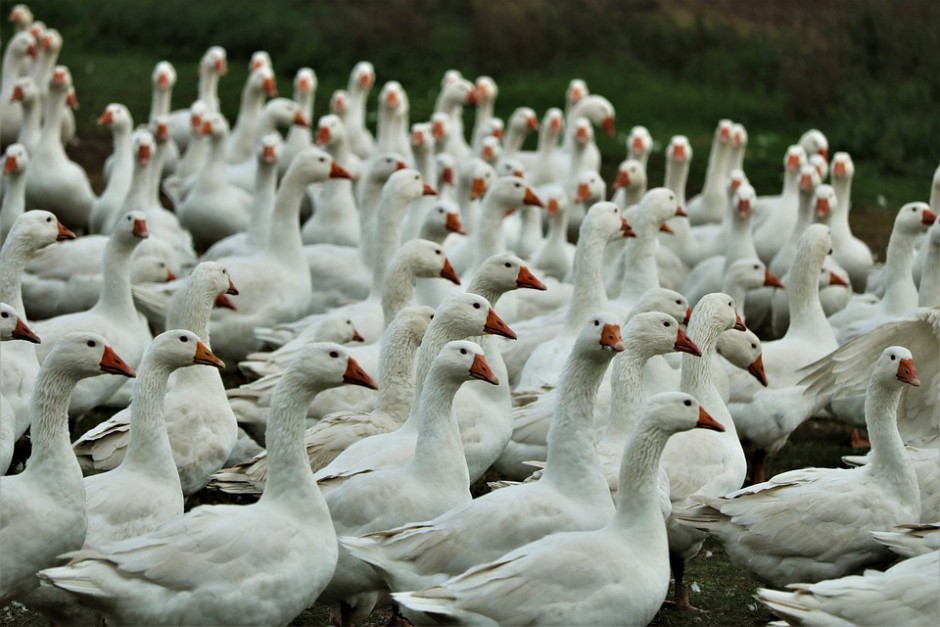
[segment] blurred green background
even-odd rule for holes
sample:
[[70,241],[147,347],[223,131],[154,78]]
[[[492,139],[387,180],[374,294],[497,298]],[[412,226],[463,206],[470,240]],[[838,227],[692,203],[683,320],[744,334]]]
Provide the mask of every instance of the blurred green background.
[[[663,148],[673,134],[688,134],[695,152],[689,182],[689,196],[702,186],[712,132],[720,117],[743,123],[750,135],[745,168],[759,194],[780,193],[783,152],[807,128],[816,127],[828,134],[831,153],[846,149],[856,162],[853,226],[881,250],[896,209],[906,201],[927,199],[933,171],[940,162],[940,113],[940,2],[934,0],[501,0],[34,0],[27,2],[36,17],[62,32],[65,42],[59,61],[71,67],[82,108],[77,116],[82,137],[108,137],[94,122],[108,102],[124,102],[139,121],[149,110],[151,68],[159,59],[171,60],[180,76],[174,91],[174,107],[184,108],[195,98],[197,61],[208,46],[218,44],[228,49],[230,72],[219,82],[224,114],[234,119],[251,52],[264,49],[272,55],[281,94],[290,96],[293,73],[301,66],[314,67],[320,81],[314,117],[324,114],[331,91],[345,86],[352,66],[362,58],[375,64],[378,84],[397,79],[409,93],[412,122],[428,119],[444,70],[455,67],[471,80],[482,73],[495,77],[500,89],[495,112],[506,119],[516,106],[529,105],[541,115],[549,106],[561,106],[569,79],[584,78],[592,93],[604,94],[617,108],[617,138],[597,133],[607,181],[625,154],[624,140],[632,125],[647,125],[657,143],[649,167],[650,186],[662,183]],[[369,100],[373,126],[376,88]],[[3,0],[5,16],[14,3]]]

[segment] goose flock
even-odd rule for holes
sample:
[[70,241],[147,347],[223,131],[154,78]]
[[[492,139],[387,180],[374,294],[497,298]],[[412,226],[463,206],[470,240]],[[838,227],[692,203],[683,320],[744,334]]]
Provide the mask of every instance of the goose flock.
[[[884,263],[849,228],[853,159],[812,128],[782,154],[782,192],[760,195],[746,176],[747,129],[729,119],[717,122],[700,195],[685,194],[693,148],[685,135],[657,142],[642,125],[631,128],[615,181],[604,181],[595,131],[615,135],[615,106],[577,77],[544,116],[521,106],[504,120],[496,118],[497,82],[446,70],[431,119],[411,122],[406,88],[392,80],[378,88],[375,68],[365,60],[352,68],[347,88],[331,94],[329,114],[313,117],[318,78],[311,67],[296,71],[292,98],[278,97],[272,58],[263,50],[252,55],[236,119],[222,116],[217,89],[229,66],[224,48],[211,46],[199,62],[198,100],[173,111],[174,66],[155,62],[151,110],[142,124],[124,104],[109,103],[97,122],[114,137],[101,194],[64,148],[75,134],[73,76],[58,60],[63,37],[16,4],[2,64],[3,195],[0,216],[0,606],[16,602],[61,624],[166,625],[286,625],[315,602],[329,606],[333,624],[352,625],[387,607],[395,624],[647,625],[667,602],[692,613],[686,569],[709,535],[722,542],[732,563],[762,585],[755,597],[787,624],[940,624],[940,167],[930,182],[929,199],[898,206]],[[773,458],[800,424],[817,416],[841,420],[866,455],[772,475]],[[662,147],[667,167],[663,187],[650,187],[646,163]]]

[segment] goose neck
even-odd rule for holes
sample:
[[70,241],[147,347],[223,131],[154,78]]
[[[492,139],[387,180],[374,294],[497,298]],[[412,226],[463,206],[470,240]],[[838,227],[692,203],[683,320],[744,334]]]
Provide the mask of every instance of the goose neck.
[[569,329],[579,328],[593,312],[605,308],[608,302],[603,283],[602,272],[603,255],[607,242],[597,233],[589,231],[579,236],[571,271],[573,291],[566,318],[566,324]]
[[179,475],[177,471],[164,420],[164,400],[166,385],[172,370],[158,360],[145,357],[140,366],[134,385],[133,401],[131,405],[130,436],[123,463],[129,468],[145,469],[164,480],[179,480]]

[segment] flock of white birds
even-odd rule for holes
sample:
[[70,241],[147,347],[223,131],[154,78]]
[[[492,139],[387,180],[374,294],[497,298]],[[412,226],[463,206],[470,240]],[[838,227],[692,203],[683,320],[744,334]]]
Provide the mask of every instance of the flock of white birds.
[[[494,116],[496,81],[446,71],[431,120],[410,124],[408,94],[395,80],[381,86],[374,136],[365,123],[375,69],[361,61],[312,129],[317,76],[309,67],[295,73],[293,99],[278,97],[270,56],[255,52],[234,123],[221,116],[216,86],[228,69],[225,49],[211,46],[199,63],[199,98],[184,110],[170,110],[176,70],[163,60],[152,71],[152,109],[142,125],[122,103],[109,104],[98,120],[114,134],[101,195],[63,148],[75,134],[72,75],[57,61],[63,38],[16,4],[3,60],[0,131],[5,149],[0,237],[0,472],[0,606],[16,601],[60,624],[285,625],[316,601],[331,606],[333,622],[347,626],[388,605],[399,624],[630,625],[650,623],[675,585],[672,603],[693,612],[683,571],[709,534],[721,539],[733,563],[764,584],[756,598],[789,624],[938,624],[940,614],[940,168],[925,201],[899,207],[883,265],[849,229],[853,160],[811,129],[784,154],[782,193],[759,196],[745,176],[746,129],[726,119],[717,124],[701,194],[685,198],[692,147],[682,134],[667,142],[665,186],[649,188],[645,166],[655,143],[642,125],[631,129],[609,201],[594,128],[615,135],[615,107],[580,80],[571,80],[562,109],[517,108],[505,122]],[[869,455],[765,478],[765,464],[802,422],[818,415],[845,420]],[[184,508],[187,497],[209,489],[242,496],[238,503]],[[70,428],[93,409],[110,417],[71,442]],[[226,389],[219,370],[238,368],[244,384]],[[463,113],[472,105],[476,118],[468,134]],[[521,149],[530,133],[539,137],[536,150]],[[483,477],[496,480],[476,499]]]

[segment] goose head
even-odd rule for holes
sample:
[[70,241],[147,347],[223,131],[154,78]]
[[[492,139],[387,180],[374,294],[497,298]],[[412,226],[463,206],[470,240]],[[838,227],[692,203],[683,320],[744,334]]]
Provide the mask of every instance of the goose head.
[[8,146],[4,154],[4,161],[3,174],[9,176],[18,176],[23,174],[26,170],[30,161],[28,153],[26,149],[22,144],[15,143]]
[[294,93],[294,100],[298,101],[308,97],[315,92],[318,86],[318,79],[314,69],[307,67],[302,67],[296,72],[293,83]]
[[226,50],[220,46],[211,46],[202,57],[199,67],[200,75],[205,75],[214,74],[218,76],[224,76],[228,70]]
[[627,153],[631,159],[642,160],[648,156],[653,146],[653,140],[647,128],[639,125],[632,127],[626,141]]
[[434,196],[437,193],[425,183],[418,171],[410,168],[395,171],[388,179],[382,189],[382,200],[387,201],[393,198],[408,202],[416,199],[424,195]]
[[798,142],[808,156],[817,154],[826,159],[828,158],[828,141],[825,135],[820,131],[816,129],[810,129],[801,136]]
[[733,329],[744,332],[746,328],[737,313],[733,299],[725,293],[715,292],[704,296],[695,307],[690,318],[690,325],[697,326],[703,326],[716,335],[726,330]]
[[502,145],[499,138],[493,135],[483,137],[481,142],[479,158],[492,166],[496,165],[502,154]]
[[259,164],[275,165],[280,157],[283,144],[282,136],[276,132],[265,134],[258,143],[256,155]]
[[592,315],[583,326],[575,340],[573,350],[582,355],[587,355],[594,359],[609,360],[616,353],[622,352],[625,348],[622,336],[620,323],[613,314],[604,312]]
[[451,233],[465,234],[460,217],[458,204],[444,199],[439,199],[431,206],[426,214],[420,231],[422,238],[440,243]]
[[484,297],[471,293],[456,293],[448,296],[438,308],[433,324],[446,325],[455,337],[470,337],[485,334],[499,335],[511,339],[516,339],[516,334],[496,313]]
[[579,230],[579,238],[592,237],[603,242],[613,241],[625,237],[636,237],[635,233],[620,209],[616,204],[606,201],[601,201],[592,205],[585,215]]
[[251,56],[248,67],[249,73],[253,73],[258,70],[263,68],[272,69],[273,67],[272,61],[270,55],[267,51],[261,50],[253,53]]
[[156,143],[153,135],[145,128],[140,128],[134,132],[132,139],[132,151],[135,161],[135,167],[146,168],[150,163],[154,153]]
[[854,164],[848,152],[836,152],[832,159],[831,172],[833,181],[842,180],[850,182],[854,176]]
[[15,239],[27,242],[27,246],[32,250],[38,250],[52,243],[69,239],[75,239],[75,234],[61,224],[53,213],[41,210],[32,210],[24,213],[15,220],[5,243]]
[[98,119],[98,125],[110,127],[112,133],[123,132],[129,132],[134,126],[134,121],[128,108],[119,103],[113,102],[105,107],[104,111]]
[[154,89],[158,91],[167,91],[173,88],[177,80],[177,75],[174,66],[169,62],[164,60],[157,63],[152,74],[152,81]]
[[695,428],[702,428],[722,432],[726,429],[718,422],[702,407],[694,396],[679,392],[666,392],[655,395],[646,402],[642,410],[638,429],[654,429],[665,434],[670,435]]
[[392,174],[407,167],[402,156],[397,153],[389,152],[384,153],[377,153],[371,156],[366,162],[363,169],[363,176],[370,184],[383,185],[389,179]]
[[916,235],[924,232],[936,221],[937,217],[935,213],[931,211],[927,203],[918,201],[905,204],[899,210],[895,220],[894,227],[895,231],[907,235]]
[[329,106],[330,112],[344,118],[348,110],[348,102],[349,96],[346,90],[339,89],[334,91],[331,95]]
[[74,380],[107,374],[111,374],[135,378],[136,373],[108,344],[103,336],[88,332],[74,332],[62,336],[53,346],[43,363],[43,368],[57,371]]
[[575,200],[578,202],[588,206],[592,204],[603,200],[606,196],[606,184],[598,172],[594,170],[582,170],[578,175],[576,181]]
[[347,136],[345,125],[340,117],[334,114],[330,114],[321,117],[318,123],[316,139],[317,144],[328,149],[337,147],[345,141]]
[[759,339],[750,329],[742,332],[733,330],[723,332],[719,337],[717,347],[717,352],[733,365],[746,371],[765,387],[767,388],[768,382],[762,361],[762,347]]
[[36,103],[40,96],[39,88],[35,82],[31,77],[25,76],[17,79],[15,83],[11,96],[11,102],[20,102],[24,108],[30,107]]
[[467,340],[458,340],[447,343],[433,360],[432,369],[452,378],[457,381],[481,380],[492,385],[499,385],[499,381],[488,364],[483,350],[477,343]]
[[349,93],[368,94],[375,82],[375,73],[373,65],[367,61],[360,61],[352,69],[349,80],[347,89]]
[[677,135],[672,137],[666,151],[666,157],[668,161],[677,164],[687,163],[691,161],[693,156],[693,152],[687,136],[681,135]]
[[273,98],[266,103],[262,111],[262,117],[272,122],[275,127],[287,127],[293,125],[304,127],[309,127],[310,123],[304,114],[300,106],[293,100],[286,98]]
[[327,342],[318,342],[307,345],[290,364],[288,369],[295,375],[294,381],[300,381],[312,391],[338,387],[346,384],[362,386],[371,389],[377,389],[377,384],[349,354],[347,350],[338,344]]
[[339,178],[350,179],[350,175],[342,168],[336,164],[332,157],[326,152],[319,148],[311,147],[297,154],[289,166],[284,178],[294,181],[300,181],[308,185],[312,183],[322,182],[330,178]]
[[487,258],[478,269],[474,280],[485,282],[485,287],[499,294],[516,289],[525,289],[546,290],[545,285],[533,275],[521,258],[509,253],[500,253]]
[[224,364],[200,339],[196,334],[190,331],[181,329],[175,329],[166,331],[155,337],[147,350],[144,359],[149,361],[154,360],[164,367],[170,369],[175,369],[195,365],[205,365],[223,369]]
[[911,385],[917,387],[922,384],[918,376],[911,351],[901,346],[892,346],[885,349],[875,364],[871,377],[872,382],[882,382],[897,385],[897,383]]
[[627,318],[628,322],[633,316],[649,312],[661,312],[669,315],[684,325],[688,324],[692,311],[686,298],[677,292],[666,288],[651,288],[642,294],[638,302],[628,314]]
[[441,246],[434,242],[422,239],[413,239],[402,245],[395,254],[390,262],[390,266],[394,266],[400,263],[408,266],[412,271],[415,277],[422,278],[445,278],[456,285],[460,285],[460,279],[449,262]]
[[470,200],[476,200],[484,197],[496,177],[494,168],[480,158],[472,158],[462,161],[458,167],[458,197],[465,198],[467,194]]
[[641,189],[645,189],[647,182],[646,170],[640,162],[632,158],[621,162],[618,168],[617,176],[613,184],[613,189],[623,189],[628,193],[635,193]]
[[504,176],[495,180],[488,190],[484,199],[484,206],[491,210],[497,211],[504,215],[508,215],[520,206],[525,205],[540,207],[544,206],[532,188],[522,179],[516,176]]
[[15,309],[11,306],[4,303],[0,303],[0,341],[21,340],[37,344],[42,343],[40,339],[17,314]]
[[388,81],[383,86],[379,96],[379,106],[388,114],[395,117],[403,117],[408,115],[410,106],[407,94],[401,84],[396,81]]
[[687,353],[696,356],[701,356],[701,352],[697,345],[690,339],[674,316],[663,312],[651,311],[632,316],[622,331],[627,344],[632,344],[649,354],[660,355],[675,351]]

